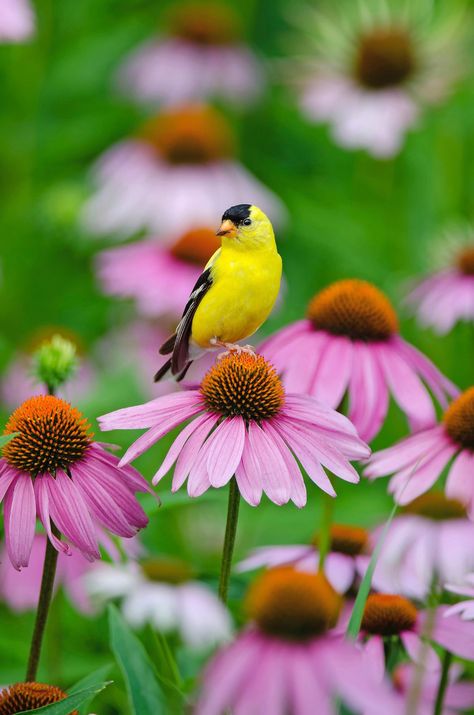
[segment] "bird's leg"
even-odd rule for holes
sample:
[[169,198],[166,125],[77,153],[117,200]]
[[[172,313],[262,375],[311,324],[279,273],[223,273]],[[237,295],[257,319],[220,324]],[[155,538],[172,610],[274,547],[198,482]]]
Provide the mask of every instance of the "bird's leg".
[[212,338],[210,342],[213,347],[220,347],[225,348],[225,351],[219,354],[216,359],[220,360],[229,355],[234,354],[239,355],[243,353],[251,355],[254,357],[256,356],[253,346],[249,345],[241,346],[237,344],[231,343],[222,342],[216,338]]

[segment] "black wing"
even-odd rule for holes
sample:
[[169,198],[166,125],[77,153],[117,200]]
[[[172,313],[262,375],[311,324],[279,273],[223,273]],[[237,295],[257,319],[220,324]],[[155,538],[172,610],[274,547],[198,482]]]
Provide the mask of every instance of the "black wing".
[[160,349],[160,354],[168,354],[172,353],[170,361],[171,371],[173,375],[179,375],[188,364],[189,352],[189,343],[191,332],[193,318],[199,304],[212,285],[211,266],[201,274],[192,291],[183,312],[181,320],[174,335],[167,339]]

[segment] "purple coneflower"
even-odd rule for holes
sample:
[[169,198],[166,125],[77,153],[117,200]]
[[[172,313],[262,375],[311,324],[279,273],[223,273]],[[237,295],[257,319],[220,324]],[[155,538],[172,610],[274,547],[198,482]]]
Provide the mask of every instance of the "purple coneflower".
[[[372,586],[377,590],[395,593],[421,600],[425,599],[430,592],[434,579],[441,585],[448,581],[458,585],[462,583],[467,573],[474,569],[474,524],[466,518],[466,508],[459,500],[446,497],[442,492],[431,492],[417,498],[402,509],[402,513],[394,518],[383,544],[372,580]],[[358,559],[359,568],[363,573],[368,563],[368,557],[361,555]],[[381,535],[382,527],[378,527],[373,534],[373,540],[376,544]]]
[[316,295],[309,304],[306,318],[284,328],[261,345],[260,350],[283,376],[284,383],[288,391],[311,395],[333,408],[338,408],[346,392],[349,399],[349,417],[364,440],[371,441],[381,429],[388,410],[389,392],[406,415],[413,429],[420,429],[433,424],[436,419],[434,406],[424,383],[429,387],[443,406],[447,405],[445,394],[458,395],[458,389],[440,373],[430,360],[400,336],[397,315],[385,295],[369,282],[348,278],[331,284]]
[[189,496],[197,497],[211,487],[223,487],[235,475],[240,493],[248,503],[254,506],[259,503],[263,492],[276,504],[283,504],[291,500],[301,508],[306,502],[306,491],[297,458],[311,479],[324,491],[335,497],[335,492],[323,466],[344,480],[354,483],[360,481],[357,473],[347,460],[365,458],[370,452],[348,419],[307,396],[287,393],[273,367],[261,356],[233,353],[219,360],[203,378],[199,389],[165,396],[145,404],[116,411],[98,418],[102,430],[148,428],[147,432],[131,445],[120,464],[127,464],[144,452],[164,435],[187,420],[192,419],[176,438],[153,480],[156,485],[176,463],[171,490],[177,491],[187,479]]
[[226,102],[240,106],[254,100],[261,92],[264,84],[262,67],[253,53],[239,39],[238,21],[230,6],[211,2],[189,3],[175,7],[171,15],[167,33],[143,44],[128,57],[120,69],[118,81],[124,92],[142,102],[170,105],[218,97]]
[[389,490],[399,504],[405,505],[431,488],[454,457],[448,473],[445,490],[448,497],[459,500],[467,506],[469,517],[474,519],[474,481],[472,477],[474,470],[474,387],[471,387],[454,400],[444,413],[441,423],[403,440],[391,447],[374,453],[364,474],[371,479],[394,474],[389,484]]
[[298,72],[292,67],[291,78],[297,77],[300,85],[300,104],[303,112],[310,120],[330,123],[334,140],[340,145],[351,149],[362,148],[377,157],[391,157],[400,150],[406,131],[415,125],[424,107],[443,99],[464,70],[461,57],[462,12],[450,9],[448,2],[442,10],[424,0],[403,4],[390,0],[363,0],[357,3],[347,0],[336,5],[328,3],[327,8],[301,10],[297,21],[302,30],[298,39],[299,56],[303,56]]
[[173,240],[162,241],[152,240],[142,241],[104,251],[98,255],[98,273],[104,292],[116,296],[135,299],[139,313],[146,317],[179,319],[193,287],[207,262],[221,245],[214,228],[198,227],[185,232]]
[[[352,586],[357,575],[357,560],[360,555],[368,551],[371,534],[361,527],[342,524],[332,524],[330,528],[330,539],[329,550],[324,561],[324,572],[329,582],[336,591],[342,594],[346,593]],[[318,549],[319,535],[316,535],[312,544],[302,545],[265,546],[254,549],[245,560],[239,563],[236,570],[242,572],[263,567],[268,568],[285,565],[292,565],[295,569],[312,573],[317,573],[321,556]]]
[[67,552],[70,548],[54,534],[53,524],[89,561],[100,557],[97,538],[98,528],[103,527],[120,536],[131,537],[149,522],[134,493],[149,491],[143,476],[130,467],[120,467],[118,458],[107,452],[103,445],[93,442],[88,423],[79,411],[60,398],[50,395],[31,397],[12,413],[4,433],[16,435],[3,447],[3,455],[0,461],[0,497],[4,503],[4,526],[7,551],[13,566],[18,569],[28,565],[35,533],[36,515],[40,518],[50,541],[57,551]]
[[462,587],[456,584],[445,584],[446,589],[458,595],[467,597],[468,600],[464,600],[452,606],[447,610],[446,615],[449,616],[455,614],[459,614],[463,620],[474,620],[474,572],[465,576],[465,583]]
[[423,326],[431,327],[439,334],[444,334],[450,331],[458,321],[474,322],[474,230],[472,226],[459,228],[447,233],[440,242],[438,263],[442,259],[442,268],[421,280],[408,296],[407,301],[417,316],[419,323]]
[[[474,683],[470,681],[459,681],[463,670],[458,664],[454,664],[449,669],[443,701],[443,707],[441,711],[443,715],[455,715],[471,709],[474,705]],[[417,715],[433,715],[439,690],[440,672],[426,671],[422,676],[420,697],[417,708]],[[397,666],[393,673],[392,679],[394,688],[400,699],[401,712],[406,712],[406,702],[414,688],[417,675],[416,665],[407,663]]]
[[93,566],[86,576],[84,586],[94,602],[106,602],[112,599],[121,599],[121,608],[125,619],[135,628],[140,628],[148,623],[161,632],[176,632],[186,646],[195,650],[206,650],[229,640],[232,633],[232,625],[229,613],[225,607],[210,588],[199,582],[194,576],[192,569],[185,563],[167,558],[150,556],[138,562],[130,561],[125,564],[108,564],[102,562]]
[[237,713],[282,713],[287,711],[295,715],[306,715],[314,712],[316,703],[318,712],[332,714],[338,712],[334,701],[337,697],[359,712],[376,713],[386,706],[386,712],[397,712],[388,708],[395,702],[387,687],[375,679],[366,667],[355,646],[341,638],[331,630],[337,621],[340,599],[322,574],[310,574],[294,570],[290,567],[280,567],[265,572],[251,588],[246,601],[246,610],[251,623],[232,644],[217,654],[204,673],[202,690],[196,709],[197,715],[221,715],[229,711]]
[[35,28],[35,17],[31,6],[29,0],[2,0],[0,4],[0,43],[11,42],[22,42],[28,39],[33,35]]
[[[16,713],[33,710],[54,703],[62,701],[67,697],[67,693],[55,686],[47,684],[35,682],[16,683],[1,690],[0,691],[0,715],[12,715]],[[76,710],[69,715],[78,715],[78,711]]]
[[248,201],[249,197],[268,214],[274,224],[280,222],[284,212],[281,202],[235,159],[234,138],[229,125],[221,114],[207,106],[194,105],[162,112],[148,122],[137,135],[114,146],[99,160],[95,170],[97,189],[85,207],[84,219],[86,228],[95,235],[113,233],[124,238],[142,230],[165,235],[178,235],[197,226],[211,226],[222,212],[222,207]]

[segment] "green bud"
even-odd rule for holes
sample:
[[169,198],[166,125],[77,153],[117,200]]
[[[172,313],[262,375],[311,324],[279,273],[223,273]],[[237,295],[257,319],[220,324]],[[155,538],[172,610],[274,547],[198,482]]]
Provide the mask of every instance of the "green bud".
[[70,341],[56,333],[52,338],[45,342],[37,349],[33,355],[33,368],[34,374],[38,381],[46,385],[50,392],[54,392],[74,375],[78,363],[76,353],[76,346]]

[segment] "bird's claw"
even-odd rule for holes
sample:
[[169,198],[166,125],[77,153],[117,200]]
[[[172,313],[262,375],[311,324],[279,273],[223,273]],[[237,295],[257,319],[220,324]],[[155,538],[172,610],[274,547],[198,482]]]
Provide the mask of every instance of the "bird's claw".
[[256,354],[253,346],[249,345],[242,346],[237,344],[229,343],[223,343],[219,345],[226,348],[226,350],[217,356],[217,360],[221,360],[226,357],[230,355],[234,355],[249,354],[255,358]]

